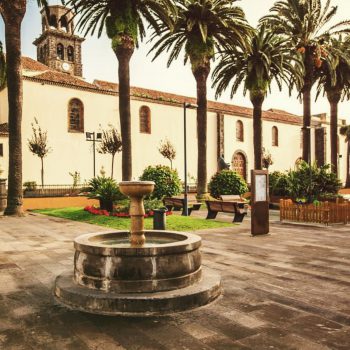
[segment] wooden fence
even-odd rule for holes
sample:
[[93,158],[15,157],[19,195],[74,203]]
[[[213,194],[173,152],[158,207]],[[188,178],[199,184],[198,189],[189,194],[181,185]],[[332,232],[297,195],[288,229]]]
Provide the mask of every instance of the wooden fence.
[[326,225],[333,224],[346,224],[350,222],[350,202],[335,203],[331,202],[321,202],[317,205],[311,204],[297,204],[289,199],[285,200],[281,199],[280,202],[280,221],[289,221],[311,223],[317,223]]

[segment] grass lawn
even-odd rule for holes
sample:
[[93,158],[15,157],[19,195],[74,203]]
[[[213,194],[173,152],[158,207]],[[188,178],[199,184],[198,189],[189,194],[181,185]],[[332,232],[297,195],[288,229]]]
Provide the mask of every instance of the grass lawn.
[[[96,215],[91,214],[81,208],[73,207],[58,209],[45,209],[35,210],[34,212],[40,213],[46,215],[63,218],[71,220],[89,223],[120,230],[130,230],[130,219],[128,218],[112,217]],[[233,223],[222,222],[214,220],[208,220],[192,217],[185,217],[177,215],[171,215],[166,217],[166,224],[167,230],[182,231],[193,231],[213,228],[228,227],[232,227]],[[153,229],[153,218],[145,218],[145,229]]]

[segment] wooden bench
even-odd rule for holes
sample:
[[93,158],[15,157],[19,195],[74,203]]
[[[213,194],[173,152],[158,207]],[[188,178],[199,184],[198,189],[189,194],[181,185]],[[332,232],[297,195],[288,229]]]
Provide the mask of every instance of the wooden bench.
[[206,219],[215,219],[219,211],[220,212],[229,213],[233,213],[234,215],[233,222],[242,222],[244,218],[244,217],[247,213],[246,208],[240,208],[237,202],[219,201],[205,201],[207,206],[208,212]]
[[[184,217],[185,213],[184,209],[185,199],[183,198],[182,198],[167,197],[163,199],[163,202],[165,206],[169,211],[173,210],[177,211],[182,209],[182,214]],[[192,210],[199,210],[201,205],[201,203],[190,203],[189,201],[188,206],[188,215],[191,215]]]
[[240,195],[221,195],[220,198],[222,201],[229,202],[237,202],[240,209],[245,209],[247,212],[248,205],[248,201]]

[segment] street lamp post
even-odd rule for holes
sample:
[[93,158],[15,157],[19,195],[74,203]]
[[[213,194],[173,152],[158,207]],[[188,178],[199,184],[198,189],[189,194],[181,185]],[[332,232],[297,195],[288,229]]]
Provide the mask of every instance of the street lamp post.
[[186,112],[187,108],[195,108],[199,107],[195,104],[188,103],[184,102],[183,104],[184,118],[184,188],[185,186],[184,193],[184,207],[183,214],[184,216],[188,216],[188,195],[187,174],[187,117]]
[[102,140],[102,133],[88,132],[86,132],[86,141],[93,142],[93,175],[95,178],[96,174],[96,142],[101,142]]

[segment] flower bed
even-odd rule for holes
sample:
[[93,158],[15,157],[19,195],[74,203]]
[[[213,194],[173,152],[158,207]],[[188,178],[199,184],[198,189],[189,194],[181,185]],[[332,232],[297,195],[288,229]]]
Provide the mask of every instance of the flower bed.
[[[102,210],[93,206],[86,206],[85,208],[84,206],[84,211],[86,211],[94,215],[112,216],[119,217],[124,217],[128,218],[130,217],[129,213],[125,212],[113,212],[111,213],[106,210]],[[153,217],[154,213],[153,211],[148,211],[144,216],[145,218],[149,217]],[[172,213],[171,211],[167,211],[166,213],[167,217],[168,215],[172,215]]]

